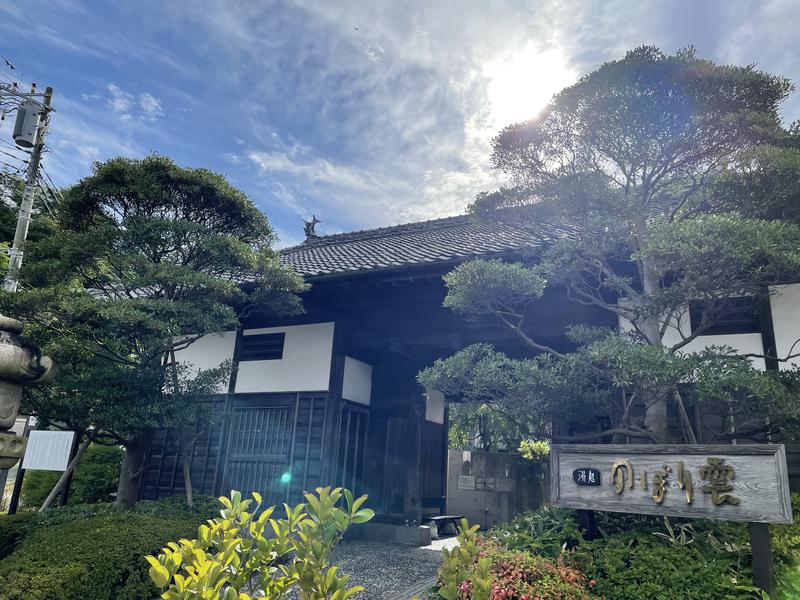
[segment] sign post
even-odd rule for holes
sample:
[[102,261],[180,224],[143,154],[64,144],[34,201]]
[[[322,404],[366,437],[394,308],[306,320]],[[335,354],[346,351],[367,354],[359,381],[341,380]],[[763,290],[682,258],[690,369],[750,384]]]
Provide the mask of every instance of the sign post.
[[768,592],[772,587],[772,570],[768,523],[793,523],[784,445],[553,445],[551,449],[551,500],[554,505],[584,511],[603,511],[749,522],[756,585]]

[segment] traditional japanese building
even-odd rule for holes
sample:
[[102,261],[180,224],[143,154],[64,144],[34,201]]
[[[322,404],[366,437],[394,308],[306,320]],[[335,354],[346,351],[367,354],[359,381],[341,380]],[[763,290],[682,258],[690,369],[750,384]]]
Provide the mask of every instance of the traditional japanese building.
[[[446,294],[442,276],[464,261],[478,257],[511,259],[534,255],[557,237],[573,234],[569,229],[548,224],[478,223],[466,215],[432,221],[317,237],[309,225],[305,243],[282,251],[282,260],[307,279],[313,288],[302,296],[306,314],[286,319],[268,318],[252,306],[241,315],[241,329],[201,338],[177,357],[200,368],[212,368],[229,359],[234,365],[230,383],[213,399],[216,423],[200,432],[192,447],[191,478],[197,493],[220,494],[232,489],[261,491],[267,502],[299,500],[302,491],[332,483],[370,494],[370,506],[385,519],[418,520],[423,513],[444,511],[447,454],[447,411],[441,394],[423,389],[416,381],[417,372],[437,359],[475,342],[488,342],[513,355],[523,351],[506,330],[488,325],[471,324],[441,304]],[[770,313],[719,326],[693,342],[695,346],[724,343],[746,351],[778,349],[779,355],[800,337],[800,325],[794,308],[800,297],[800,286],[791,286],[773,298]],[[550,289],[530,307],[532,327],[550,346],[567,350],[570,344],[563,334],[567,325],[580,322],[617,326],[606,312],[571,302],[558,289]],[[140,494],[146,500],[184,491],[176,436],[161,430],[153,436],[149,463]],[[769,322],[781,318],[780,330]]]

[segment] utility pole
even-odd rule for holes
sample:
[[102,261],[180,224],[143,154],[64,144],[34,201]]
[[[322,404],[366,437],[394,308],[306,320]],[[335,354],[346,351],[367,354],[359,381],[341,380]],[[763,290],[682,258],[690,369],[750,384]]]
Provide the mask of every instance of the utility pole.
[[[38,114],[39,118],[35,140],[31,153],[26,174],[26,181],[21,202],[13,244],[9,252],[9,263],[7,272],[3,282],[3,291],[14,293],[17,289],[19,272],[22,264],[24,243],[27,237],[39,173],[39,168],[44,145],[44,137],[46,133],[53,92],[52,86],[45,89],[43,100]],[[32,95],[36,93],[35,83],[31,91]]]
[[[22,147],[30,146],[30,142],[25,143],[26,138],[33,143],[26,173],[26,180],[21,203],[12,247],[9,251],[9,266],[1,288],[5,291],[13,293],[17,291],[18,278],[23,256],[23,248],[27,237],[39,173],[39,169],[44,146],[44,139],[48,124],[53,92],[52,87],[47,87],[43,95],[36,90],[36,85],[32,84],[31,92],[27,94],[19,92],[17,83],[0,85],[0,98],[4,95],[13,97],[27,102],[20,107],[29,110],[36,106],[35,135],[31,136],[31,131],[25,131],[25,117],[20,122],[19,113],[14,133],[15,142]],[[14,514],[18,505],[24,473],[20,460],[9,507],[9,514]],[[4,496],[8,473],[8,469],[0,469],[0,504]],[[26,419],[26,424],[22,435],[27,437],[29,419]],[[34,98],[42,96],[41,103]]]

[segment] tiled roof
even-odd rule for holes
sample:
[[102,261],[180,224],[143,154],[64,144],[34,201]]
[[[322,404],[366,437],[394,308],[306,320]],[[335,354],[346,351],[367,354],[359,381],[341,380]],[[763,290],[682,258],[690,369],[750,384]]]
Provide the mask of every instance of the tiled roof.
[[421,265],[484,256],[488,256],[540,247],[555,239],[569,235],[572,229],[547,223],[479,222],[471,216],[459,216],[382,228],[323,236],[309,239],[302,244],[281,250],[281,261],[303,276],[312,277]]

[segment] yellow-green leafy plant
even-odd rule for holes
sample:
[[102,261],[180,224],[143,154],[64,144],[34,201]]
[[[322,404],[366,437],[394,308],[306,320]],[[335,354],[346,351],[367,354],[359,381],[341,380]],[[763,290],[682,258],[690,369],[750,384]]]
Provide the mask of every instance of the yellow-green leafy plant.
[[469,587],[470,597],[474,600],[488,600],[491,594],[492,578],[490,571],[491,561],[487,558],[478,557],[481,552],[477,532],[480,526],[474,525],[470,527],[466,519],[462,519],[458,531],[458,545],[450,550],[443,550],[443,561],[438,576],[438,594],[446,600],[454,600],[464,597],[463,588],[466,581]]
[[243,499],[240,492],[232,491],[230,497],[219,498],[223,506],[219,518],[212,519],[199,527],[197,539],[171,542],[156,556],[145,556],[150,565],[149,575],[166,600],[277,600],[285,597],[295,585],[301,600],[345,600],[364,589],[360,587],[347,587],[348,576],[338,575],[338,567],[330,565],[330,553],[351,524],[368,522],[375,514],[371,509],[362,507],[368,496],[355,497],[348,489],[324,487],[304,494],[306,502],[293,507],[284,504],[285,518],[273,518],[275,506],[261,510],[262,498],[257,492],[252,492],[252,499]]

